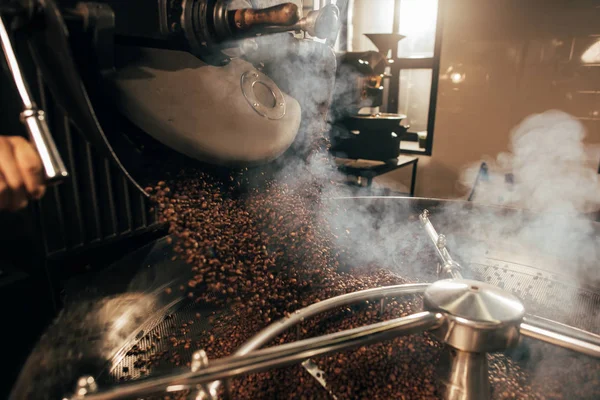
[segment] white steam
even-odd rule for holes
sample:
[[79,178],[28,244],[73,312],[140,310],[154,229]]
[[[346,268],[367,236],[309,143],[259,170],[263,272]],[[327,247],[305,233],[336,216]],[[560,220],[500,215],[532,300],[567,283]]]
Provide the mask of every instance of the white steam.
[[[598,175],[596,170],[600,155],[586,150],[584,142],[585,130],[580,122],[566,113],[554,110],[528,117],[513,131],[510,146],[511,153],[501,153],[490,166],[489,180],[481,180],[477,189],[475,200],[483,203],[513,206],[545,212],[578,213],[594,211],[600,207],[600,189]],[[479,164],[468,169],[463,176],[463,182],[467,185],[472,185],[474,175],[478,172]],[[513,179],[506,179],[508,174],[512,174]]]
[[[587,148],[584,143],[585,129],[579,121],[563,112],[553,110],[526,118],[512,133],[509,153],[501,153],[496,159],[488,163],[487,177],[480,177],[475,189],[474,202],[479,203],[505,206],[532,211],[525,214],[518,212],[500,217],[495,213],[470,218],[469,231],[488,246],[492,243],[512,249],[518,249],[537,256],[528,256],[529,263],[543,260],[543,268],[569,276],[583,278],[591,285],[600,278],[600,241],[597,224],[591,217],[591,213],[600,208],[600,181],[597,172],[597,165],[600,155],[596,149]],[[463,183],[472,185],[479,170],[480,163],[468,168],[463,175]],[[473,255],[484,248],[462,249]],[[512,250],[513,258],[518,258],[517,250]]]

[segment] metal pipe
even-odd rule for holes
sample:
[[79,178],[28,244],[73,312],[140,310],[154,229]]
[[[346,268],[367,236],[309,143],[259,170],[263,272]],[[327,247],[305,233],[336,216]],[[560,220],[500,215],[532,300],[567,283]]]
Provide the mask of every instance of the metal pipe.
[[520,326],[520,331],[521,335],[533,338],[551,344],[588,355],[593,357],[600,358],[600,345],[576,338],[572,337],[537,326],[530,323],[523,322]]
[[552,320],[531,314],[526,314],[522,321],[526,323],[555,333],[584,341],[600,347],[600,335],[599,335]]
[[0,15],[0,38],[1,46],[14,82],[22,102],[24,110],[21,114],[21,122],[26,126],[30,139],[33,143],[40,157],[42,163],[46,184],[58,183],[68,177],[68,174],[62,159],[57,149],[51,134],[43,111],[38,109],[29,91],[29,89],[22,73],[9,36],[3,17]]
[[460,264],[453,260],[446,247],[446,239],[444,235],[439,235],[429,219],[429,210],[423,210],[419,217],[422,224],[426,232],[432,241],[436,250],[437,255],[441,261],[440,269],[438,273],[443,273],[448,277],[454,279],[463,279],[462,273],[460,271],[461,268]]
[[475,353],[459,351],[450,351],[450,367],[445,377],[440,380],[443,387],[444,395],[444,400],[483,400],[491,398],[491,392],[488,372],[487,353]]
[[259,350],[243,356],[236,355],[216,360],[203,369],[197,371],[163,377],[116,387],[103,392],[89,394],[85,396],[85,400],[104,400],[144,396],[159,392],[172,392],[190,389],[198,385],[247,374],[254,373],[298,363],[315,356],[320,356],[401,336],[438,328],[444,322],[444,317],[441,313],[422,312],[416,314],[379,323],[265,349]]

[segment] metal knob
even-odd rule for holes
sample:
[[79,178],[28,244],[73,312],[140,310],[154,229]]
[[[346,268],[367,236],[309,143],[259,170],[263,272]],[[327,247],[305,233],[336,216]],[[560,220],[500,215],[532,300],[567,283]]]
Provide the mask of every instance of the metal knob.
[[301,30],[305,31],[310,35],[322,39],[329,39],[333,34],[338,32],[340,24],[339,15],[339,9],[336,5],[330,4],[316,11],[309,12],[306,17],[299,22],[299,26]]

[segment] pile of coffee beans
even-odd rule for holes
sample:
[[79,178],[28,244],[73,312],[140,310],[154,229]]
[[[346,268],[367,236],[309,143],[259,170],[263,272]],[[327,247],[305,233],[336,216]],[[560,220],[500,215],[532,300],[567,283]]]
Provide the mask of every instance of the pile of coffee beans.
[[[196,317],[210,319],[210,330],[198,340],[187,337],[188,326],[175,327],[172,336],[161,339],[171,341],[174,350],[140,358],[140,364],[146,367],[159,359],[168,360],[177,367],[190,364],[178,354],[179,348],[204,349],[211,360],[230,355],[245,342],[266,326],[296,310],[327,298],[363,289],[410,282],[379,265],[351,265],[352,249],[339,246],[339,237],[351,233],[334,229],[329,225],[332,215],[344,218],[344,208],[323,207],[327,192],[335,185],[312,174],[313,166],[280,174],[276,180],[245,171],[222,175],[188,168],[171,175],[146,189],[156,204],[162,221],[168,224],[175,251],[191,267],[185,285],[165,289],[169,292],[178,291],[200,306],[209,305],[226,311]],[[331,393],[339,399],[374,398],[431,399],[440,397],[436,369],[444,352],[443,345],[426,333],[404,337],[381,343],[315,359],[327,382],[325,389],[300,365],[232,379],[230,390],[234,399],[282,398],[307,399],[331,398]],[[364,325],[421,311],[421,300],[419,296],[388,300],[382,312],[379,304],[361,304],[332,311],[302,323],[298,331],[286,332],[274,340],[269,346]],[[528,374],[517,361],[502,355],[490,356],[490,368],[494,398],[572,398],[573,390],[545,384],[546,378]],[[586,379],[592,379],[597,394],[599,369],[597,364],[589,361]],[[591,398],[588,393],[579,393],[581,398]],[[168,398],[179,398],[172,393]]]

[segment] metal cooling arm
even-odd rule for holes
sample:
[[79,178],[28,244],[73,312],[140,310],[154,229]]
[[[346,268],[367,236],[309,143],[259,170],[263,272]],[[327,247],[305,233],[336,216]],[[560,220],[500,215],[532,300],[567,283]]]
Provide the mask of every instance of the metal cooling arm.
[[45,178],[45,183],[50,184],[59,183],[69,176],[62,159],[56,147],[45,118],[45,113],[39,109],[33,100],[26,82],[23,76],[10,39],[5,23],[4,17],[0,14],[0,35],[1,45],[9,68],[23,105],[24,109],[20,116],[22,123],[26,126],[30,139],[34,145],[41,159]]
[[521,335],[533,338],[548,343],[594,357],[600,358],[600,336],[581,330],[553,321],[530,316],[524,318],[520,326],[520,331]]
[[428,312],[421,312],[408,316],[331,334],[255,351],[243,356],[232,356],[215,360],[207,366],[196,371],[149,380],[120,386],[107,391],[95,393],[84,393],[72,399],[101,400],[116,399],[145,396],[159,392],[171,392],[192,389],[199,385],[247,374],[255,373],[271,369],[299,363],[311,357],[320,356],[348,349],[437,328],[442,325],[444,318],[443,314]]
[[446,274],[448,278],[457,279],[462,279],[461,268],[460,264],[453,260],[446,247],[446,239],[444,235],[439,235],[429,219],[429,210],[423,210],[419,217],[422,224],[425,230],[432,241],[436,250],[437,254],[441,261],[441,269],[437,272]]

